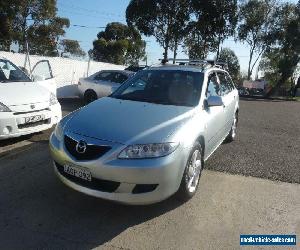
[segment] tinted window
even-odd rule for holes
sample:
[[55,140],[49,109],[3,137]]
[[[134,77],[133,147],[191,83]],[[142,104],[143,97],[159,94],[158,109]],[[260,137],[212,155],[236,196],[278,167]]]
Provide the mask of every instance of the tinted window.
[[222,95],[225,95],[231,92],[232,88],[232,87],[231,83],[227,80],[225,73],[221,72],[217,72],[220,83],[221,91]]
[[203,80],[203,73],[197,72],[170,70],[144,70],[137,73],[135,76],[130,79],[115,92],[110,96],[112,97],[120,99],[138,101],[170,105],[187,106],[196,106],[199,102]]
[[207,97],[212,96],[219,96],[221,95],[220,90],[220,86],[218,82],[217,77],[215,73],[214,73],[209,76],[208,81],[207,94],[206,92]]
[[31,80],[27,75],[16,66],[14,64],[7,60],[0,60],[0,82],[30,82]]
[[125,75],[120,73],[116,73],[113,80],[112,81],[116,83],[120,83],[120,84],[124,82],[128,79],[127,75]]
[[110,81],[113,79],[114,75],[114,73],[110,72],[101,72],[95,76],[94,79],[95,80]]

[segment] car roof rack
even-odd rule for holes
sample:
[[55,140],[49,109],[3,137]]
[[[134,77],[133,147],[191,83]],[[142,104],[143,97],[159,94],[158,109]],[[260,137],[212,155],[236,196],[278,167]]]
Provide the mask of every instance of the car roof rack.
[[[192,66],[198,66],[204,68],[216,67],[221,69],[225,69],[225,71],[228,67],[227,63],[219,61],[212,60],[194,59],[175,59],[175,64],[181,65]],[[160,60],[162,65],[166,65],[169,62],[173,62],[174,60],[173,58],[169,58],[167,59],[158,59]]]

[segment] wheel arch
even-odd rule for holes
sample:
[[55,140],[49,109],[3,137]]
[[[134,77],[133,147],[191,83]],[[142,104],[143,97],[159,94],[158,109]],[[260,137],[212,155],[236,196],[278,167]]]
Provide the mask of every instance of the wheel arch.
[[199,135],[196,140],[196,142],[199,142],[202,148],[202,156],[204,160],[205,152],[205,139],[203,135]]

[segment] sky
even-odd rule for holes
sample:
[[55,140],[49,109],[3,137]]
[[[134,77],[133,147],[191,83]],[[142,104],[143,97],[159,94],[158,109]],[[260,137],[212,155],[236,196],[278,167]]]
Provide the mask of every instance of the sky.
[[[58,16],[69,18],[71,26],[66,32],[65,38],[78,40],[83,50],[87,51],[93,47],[93,42],[96,38],[98,32],[103,30],[106,25],[111,22],[120,22],[126,24],[125,13],[129,0],[80,0],[82,1],[74,0],[57,0]],[[246,44],[242,44],[238,42],[235,42],[233,38],[228,38],[222,45],[222,47],[226,47],[232,49],[238,57],[240,62],[242,72],[246,72],[248,67],[249,53],[249,48]],[[148,60],[148,65],[157,64],[159,58],[162,58],[163,48],[156,42],[154,37],[143,37],[147,44],[146,49]],[[177,58],[187,58],[187,55],[180,49]],[[209,55],[208,58],[213,59],[214,55]],[[172,53],[169,53],[169,57],[172,57]],[[295,2],[298,0],[291,0],[291,2]],[[78,27],[80,26],[86,26],[84,27]]]

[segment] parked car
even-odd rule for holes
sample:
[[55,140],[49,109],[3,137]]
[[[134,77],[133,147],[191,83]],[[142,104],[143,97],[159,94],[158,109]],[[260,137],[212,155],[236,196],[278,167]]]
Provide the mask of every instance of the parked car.
[[92,75],[86,78],[80,78],[78,84],[78,88],[80,96],[83,97],[86,103],[89,103],[101,97],[108,96],[118,88],[123,83],[131,76],[135,73],[134,72],[121,70],[103,70]]
[[[54,93],[49,90],[54,90],[53,85],[54,79],[51,78],[52,72],[47,70],[49,65],[49,61],[42,61],[37,63],[33,70],[33,75],[37,82],[33,82],[30,77],[26,75],[23,71],[7,59],[0,58],[0,140],[38,132],[51,128],[52,126],[60,121],[62,115],[61,111],[61,107]],[[41,71],[44,75],[38,75]]]
[[216,66],[207,68],[185,65],[181,66],[161,65],[140,71],[124,84],[109,97],[102,98],[67,116],[58,124],[50,139],[50,151],[53,158],[54,168],[58,176],[67,186],[86,194],[124,203],[135,204],[146,204],[158,202],[176,193],[182,200],[187,200],[195,194],[205,162],[224,140],[233,141],[236,135],[239,107],[239,98],[238,93],[228,73],[224,70]]

